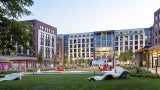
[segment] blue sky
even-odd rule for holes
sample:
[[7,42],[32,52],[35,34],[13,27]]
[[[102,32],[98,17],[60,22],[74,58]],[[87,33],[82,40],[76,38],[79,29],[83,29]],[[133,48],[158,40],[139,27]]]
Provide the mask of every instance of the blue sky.
[[99,31],[110,30],[129,29],[134,28],[142,28],[149,27],[153,25],[154,12],[160,8],[160,0],[34,0],[34,5],[28,9],[32,11],[32,15],[21,18],[21,20],[27,20],[36,19],[53,26],[57,28],[58,34],[80,33],[87,32]]

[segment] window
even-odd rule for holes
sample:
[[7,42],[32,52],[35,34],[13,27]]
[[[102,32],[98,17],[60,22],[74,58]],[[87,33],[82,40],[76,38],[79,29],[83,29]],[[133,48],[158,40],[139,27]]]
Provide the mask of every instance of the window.
[[133,46],[130,46],[130,49],[133,50]]
[[85,44],[82,44],[82,47],[85,47]]
[[128,46],[125,46],[125,50],[128,50]]
[[123,45],[123,42],[120,42],[120,45]]
[[106,37],[104,36],[102,36],[102,40],[106,40]]
[[118,41],[118,36],[116,36],[116,40],[114,41]]
[[78,48],[82,47],[81,46],[81,44],[78,44]]
[[75,38],[74,43],[76,43],[76,39]]
[[130,40],[133,40],[133,36],[130,36]]
[[157,39],[155,39],[155,44],[157,44]]
[[123,36],[120,36],[120,41],[124,40],[123,39]]
[[125,34],[128,34],[128,31],[125,31]]
[[120,47],[120,50],[123,50],[123,47]]
[[115,46],[118,46],[118,42],[115,42]]
[[155,24],[154,28],[158,28],[158,26],[159,25]]
[[102,46],[106,46],[106,42],[104,41],[102,41]]
[[155,21],[159,19],[157,18],[159,17],[155,16]]
[[125,41],[125,45],[128,45],[128,41]]
[[86,48],[86,52],[89,52],[89,48]]
[[74,56],[76,59],[77,56],[75,52]]
[[93,43],[91,43],[91,47],[93,47]]
[[85,43],[85,39],[82,39],[82,43]]
[[72,45],[70,45],[70,48],[72,48]]
[[137,33],[137,31],[134,31],[134,33]]
[[130,41],[130,45],[133,45],[133,41]]
[[135,35],[135,40],[138,40],[138,35]]
[[93,34],[90,35],[93,36]]
[[135,50],[139,49],[138,48],[138,46],[135,46]]
[[140,35],[140,39],[143,39],[143,35]]
[[93,42],[93,38],[91,38],[91,42]]
[[89,39],[86,39],[86,42],[89,43]]
[[89,53],[87,53],[87,57],[89,57]]
[[70,40],[70,44],[72,44],[72,40]]
[[72,53],[72,49],[70,49],[70,53]]
[[115,50],[118,50],[118,47],[115,47]]
[[140,41],[140,44],[143,44],[143,41]]
[[78,39],[78,43],[81,43],[81,39]]
[[125,36],[125,41],[128,41],[128,36]]

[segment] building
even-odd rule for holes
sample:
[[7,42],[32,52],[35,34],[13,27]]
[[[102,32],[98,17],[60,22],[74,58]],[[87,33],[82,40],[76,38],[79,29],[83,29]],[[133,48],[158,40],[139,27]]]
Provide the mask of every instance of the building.
[[114,31],[112,30],[110,31],[98,31],[94,32],[94,48],[95,52],[94,61],[93,60],[92,64],[104,65],[106,61],[107,62],[111,62],[113,61],[114,47]]
[[73,60],[93,60],[94,56],[94,33],[90,32],[88,33],[81,33],[69,34],[68,41],[68,57]]
[[[52,26],[37,20],[29,20],[25,21],[27,22],[34,26],[33,35],[34,33],[34,39],[33,50],[35,51],[34,56],[37,56],[40,51],[43,53],[44,60],[45,59],[49,59],[53,58],[53,55],[56,54],[56,49],[57,33],[57,28],[56,28]],[[22,53],[21,51],[20,53]]]
[[63,39],[58,36],[57,39],[57,54],[56,54],[58,58],[60,61],[61,63],[63,59],[63,50],[62,52],[63,48],[62,46],[63,44],[63,40],[62,42]]
[[154,12],[154,18],[153,31],[153,37],[152,46],[157,45],[159,45],[160,43],[160,9],[158,9],[158,10]]
[[[30,51],[24,48],[20,45],[17,45],[17,56],[11,56],[13,57],[7,56],[1,57],[0,60],[0,67],[3,67],[8,65],[8,68],[17,69],[21,69],[22,67],[26,68],[30,68],[37,67],[36,58],[40,51],[41,52],[43,53],[43,59],[45,62],[45,66],[49,65],[50,61],[54,59],[53,58],[54,54],[56,54],[56,49],[57,33],[57,28],[56,28],[52,26],[37,20],[28,20],[24,22],[26,22],[30,23],[33,27],[33,30],[31,30],[34,36],[34,42],[32,43],[27,42],[29,46],[32,47],[34,52],[33,53]],[[1,62],[2,61],[4,62]]]
[[145,28],[139,28],[137,29],[132,29],[116,30],[115,33],[115,50],[117,55],[120,55],[121,52],[124,52],[130,49],[134,52],[133,53],[137,50],[145,46],[146,42],[145,44],[146,39],[145,32]]

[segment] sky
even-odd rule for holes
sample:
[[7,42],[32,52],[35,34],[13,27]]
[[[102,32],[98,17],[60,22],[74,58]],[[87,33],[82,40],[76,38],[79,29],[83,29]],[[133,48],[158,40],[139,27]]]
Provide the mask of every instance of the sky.
[[56,27],[57,29],[58,34],[64,34],[79,33],[92,32],[96,31],[115,30],[126,29],[141,28],[145,28],[149,27],[153,25],[154,16],[154,12],[160,8],[160,0],[32,0],[34,1],[34,5],[28,8],[32,13],[33,14],[29,16],[25,16],[19,19],[22,20],[29,20],[36,19],[52,26]]

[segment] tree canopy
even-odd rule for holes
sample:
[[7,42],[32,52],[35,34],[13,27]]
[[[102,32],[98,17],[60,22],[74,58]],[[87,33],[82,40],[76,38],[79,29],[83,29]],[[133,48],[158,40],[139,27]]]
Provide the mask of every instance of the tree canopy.
[[33,28],[32,27],[30,24],[20,21],[17,20],[23,16],[27,16],[31,14],[31,11],[30,11],[26,8],[29,7],[33,5],[35,3],[31,0],[1,0],[0,3],[0,48],[1,54],[5,55],[8,52],[12,52],[16,50],[16,45],[22,45],[24,48],[32,50],[28,43],[29,42],[33,42],[33,34],[29,31]]
[[118,59],[119,61],[124,62],[128,61],[133,62],[134,58],[133,60],[133,53],[131,49],[128,49],[130,50],[123,52],[125,53],[121,53]]

